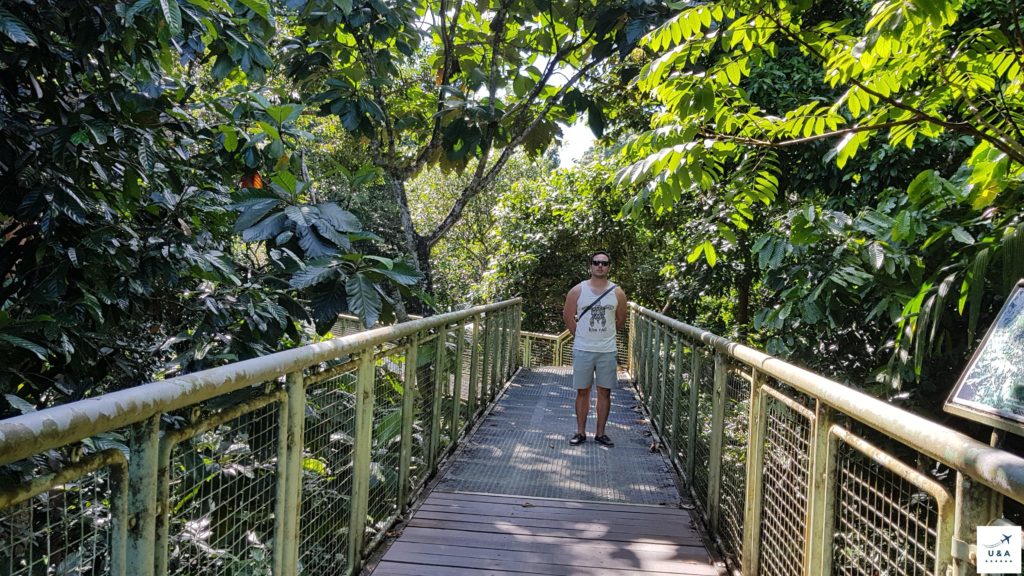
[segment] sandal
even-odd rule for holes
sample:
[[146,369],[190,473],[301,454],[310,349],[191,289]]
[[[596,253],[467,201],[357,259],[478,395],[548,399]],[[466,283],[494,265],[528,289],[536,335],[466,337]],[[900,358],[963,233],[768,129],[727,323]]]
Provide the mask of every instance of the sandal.
[[582,443],[586,441],[586,434],[575,433],[569,441],[569,444],[574,446]]
[[614,442],[606,435],[595,436],[595,441],[600,444],[604,446],[610,447],[614,447]]

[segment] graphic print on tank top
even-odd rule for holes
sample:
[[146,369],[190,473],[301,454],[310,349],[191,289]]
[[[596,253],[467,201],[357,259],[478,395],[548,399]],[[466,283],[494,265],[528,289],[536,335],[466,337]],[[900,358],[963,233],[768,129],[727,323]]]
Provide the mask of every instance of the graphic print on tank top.
[[593,332],[601,332],[607,330],[608,326],[607,311],[614,310],[615,306],[613,305],[607,305],[597,304],[592,307],[589,314],[590,318],[589,322],[588,331]]

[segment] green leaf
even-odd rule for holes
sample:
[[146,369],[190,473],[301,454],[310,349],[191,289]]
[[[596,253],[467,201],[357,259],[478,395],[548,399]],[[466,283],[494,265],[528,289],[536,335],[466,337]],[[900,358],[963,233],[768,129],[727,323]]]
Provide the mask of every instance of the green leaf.
[[303,289],[326,281],[335,277],[337,271],[333,268],[309,265],[305,268],[295,273],[290,280],[289,284],[292,288],[299,289]]
[[244,5],[269,22],[270,20],[270,8],[269,3],[265,0],[238,0]]
[[715,266],[717,262],[717,254],[714,247],[710,241],[705,241],[704,244],[704,250],[703,250],[706,260],[711,267]]
[[974,237],[963,228],[959,226],[957,226],[952,229],[952,236],[959,241],[965,244],[970,245],[975,243]]
[[17,410],[22,414],[26,414],[37,411],[36,406],[13,394],[4,394],[5,398],[11,406]]
[[380,314],[382,303],[373,281],[362,273],[357,273],[347,279],[345,285],[350,310],[363,319],[365,325],[370,326],[376,324]]
[[17,348],[21,348],[33,353],[35,355],[41,360],[46,360],[49,352],[43,347],[39,345],[20,337],[9,334],[0,333],[0,340],[9,344]]
[[180,34],[182,30],[182,18],[180,6],[177,0],[160,0],[161,9],[166,23],[172,36]]
[[16,44],[26,44],[30,46],[35,46],[37,45],[35,36],[29,27],[5,9],[0,8],[0,31]]

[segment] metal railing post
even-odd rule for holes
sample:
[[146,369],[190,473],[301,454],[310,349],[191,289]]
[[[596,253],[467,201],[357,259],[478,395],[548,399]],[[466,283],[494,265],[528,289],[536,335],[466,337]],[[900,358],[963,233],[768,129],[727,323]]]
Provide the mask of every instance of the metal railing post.
[[158,491],[157,482],[160,448],[160,416],[156,415],[134,426],[129,463],[128,507],[126,551],[126,573],[136,576],[150,576],[154,574],[156,559],[155,554],[156,518],[158,513],[157,496]]
[[708,500],[707,505],[709,530],[712,535],[716,534],[719,526],[720,514],[723,447],[727,384],[727,362],[724,355],[720,352],[716,352],[715,356],[714,389],[712,399],[712,419],[711,436],[709,440],[709,447]]
[[676,464],[679,465],[680,445],[680,433],[683,427],[680,421],[680,414],[682,394],[682,387],[684,372],[683,336],[677,334],[674,355],[674,361],[675,369],[673,374],[672,391],[672,412],[671,416],[672,428],[672,432],[671,437],[668,441],[671,455]]
[[483,319],[482,328],[482,336],[483,342],[482,346],[480,384],[480,396],[482,409],[488,404],[491,363],[490,359],[492,347],[491,340],[491,328],[493,317],[489,314]]
[[662,325],[659,323],[654,325],[654,330],[651,339],[651,345],[650,374],[648,390],[649,410],[652,424],[655,429],[661,428],[656,421],[659,404],[659,400],[658,396],[659,392],[661,378],[660,371],[660,359],[663,329]]
[[507,377],[508,343],[509,329],[509,316],[506,309],[499,312],[499,327],[498,336],[499,340],[498,353],[498,376],[495,393],[505,381]]
[[767,428],[767,407],[762,389],[763,377],[757,370],[753,370],[750,389],[749,422],[746,456],[746,471],[742,551],[742,575],[747,576],[757,576],[759,572],[761,529],[761,518],[763,506],[763,486],[764,440]]
[[465,343],[465,337],[466,327],[464,322],[460,322],[456,327],[458,336],[456,345],[455,356],[455,362],[456,370],[454,376],[454,381],[452,399],[451,432],[452,446],[456,441],[461,435],[461,427],[460,423],[461,409],[461,400],[463,373],[464,364],[463,359]]
[[831,430],[834,419],[833,411],[818,400],[811,434],[808,498],[805,527],[805,560],[804,572],[805,576],[829,576],[831,569],[831,562],[834,510],[835,459],[836,455],[834,446],[830,449]]
[[399,460],[399,505],[402,512],[407,511],[411,490],[411,478],[410,471],[413,442],[413,426],[415,415],[415,408],[414,399],[418,387],[417,374],[419,339],[417,335],[412,337],[406,350],[402,399],[402,411],[401,440]]
[[969,556],[969,546],[977,540],[976,526],[989,525],[994,520],[1002,516],[1002,495],[958,472],[956,481],[953,544],[952,546],[953,572],[956,576],[973,576],[977,574],[976,565]]
[[300,521],[303,472],[304,429],[306,402],[306,394],[303,374],[300,370],[287,374],[286,385],[287,399],[285,425],[285,445],[283,500],[284,518],[282,522],[284,532],[278,535],[282,541],[283,558],[281,563],[282,575],[293,576],[297,573],[300,556]]
[[375,368],[374,349],[370,347],[361,352],[357,372],[355,437],[354,442],[352,484],[350,503],[348,574],[357,574],[360,570],[367,520],[373,425]]
[[427,458],[428,469],[432,473],[435,469],[439,458],[441,423],[441,417],[443,410],[443,401],[444,389],[447,385],[447,374],[445,368],[445,358],[447,334],[447,326],[439,326],[435,341],[434,358],[434,383],[431,408],[430,423],[430,437]]
[[475,419],[478,410],[478,406],[480,367],[482,354],[480,348],[480,316],[478,315],[473,318],[471,341],[471,354],[469,384],[468,397],[468,411],[470,419]]
[[630,304],[627,325],[627,347],[626,356],[627,364],[626,368],[628,373],[632,375],[635,379],[636,375],[634,357],[634,339],[636,323],[636,309]]
[[693,343],[691,347],[691,377],[689,395],[688,418],[688,433],[686,469],[686,484],[692,488],[695,471],[696,450],[699,410],[699,391],[701,383],[702,360],[699,349],[699,343]]
[[666,420],[669,407],[669,388],[672,380],[669,373],[670,359],[672,350],[670,329],[666,326],[662,330],[661,361],[661,376],[659,380],[660,385],[659,400],[659,417],[658,428],[659,432],[663,437],[667,434],[669,427],[667,420]]

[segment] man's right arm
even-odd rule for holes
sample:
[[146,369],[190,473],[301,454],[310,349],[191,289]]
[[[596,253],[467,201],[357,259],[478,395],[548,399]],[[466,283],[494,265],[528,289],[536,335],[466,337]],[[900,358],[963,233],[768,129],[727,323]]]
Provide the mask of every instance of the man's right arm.
[[577,325],[575,317],[580,290],[578,285],[572,288],[568,293],[565,302],[563,310],[563,320],[567,329],[571,335],[575,336],[575,333]]

